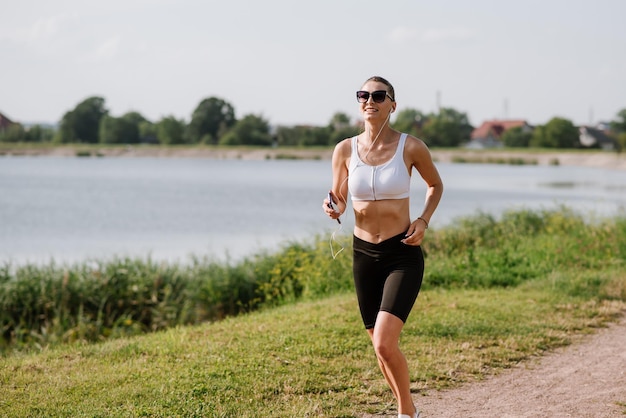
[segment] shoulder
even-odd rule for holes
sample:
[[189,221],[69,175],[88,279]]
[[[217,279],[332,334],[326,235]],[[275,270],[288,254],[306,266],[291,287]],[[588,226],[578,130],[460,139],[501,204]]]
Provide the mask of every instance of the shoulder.
[[336,156],[344,156],[342,157],[349,156],[351,153],[352,141],[352,137],[343,140],[336,144],[334,150],[333,154]]
[[426,145],[424,141],[418,138],[411,135],[407,135],[407,137],[404,150],[405,158],[408,158],[413,165],[417,166],[427,161],[431,161],[431,155],[427,145]]
[[429,152],[428,148],[424,141],[418,138],[411,135],[407,135],[407,138],[405,144],[405,150],[410,153],[416,152],[421,153],[425,152]]

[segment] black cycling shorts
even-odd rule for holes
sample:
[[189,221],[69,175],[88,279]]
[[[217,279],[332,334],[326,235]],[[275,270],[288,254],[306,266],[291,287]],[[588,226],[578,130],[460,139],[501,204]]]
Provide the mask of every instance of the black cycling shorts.
[[402,243],[406,233],[403,233],[377,244],[370,243],[353,236],[353,272],[355,287],[362,319],[366,329],[373,329],[379,311],[390,312],[405,323],[417,297],[422,283],[424,269],[424,260],[421,246],[410,246]]

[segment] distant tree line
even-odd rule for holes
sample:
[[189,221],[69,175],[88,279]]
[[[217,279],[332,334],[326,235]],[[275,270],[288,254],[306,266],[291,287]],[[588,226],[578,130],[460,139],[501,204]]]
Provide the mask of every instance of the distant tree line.
[[[104,98],[95,96],[86,99],[64,114],[57,129],[38,125],[25,127],[20,124],[14,124],[0,131],[0,142],[48,142],[60,144],[73,143],[108,144],[157,144],[170,145],[183,144],[278,146],[331,146],[362,131],[363,127],[361,121],[351,121],[348,115],[339,112],[334,115],[326,126],[285,126],[271,127],[268,121],[259,115],[249,114],[237,120],[233,105],[219,97],[210,97],[202,100],[194,110],[188,123],[173,116],[166,116],[155,122],[150,121],[138,112],[132,111],[118,117],[111,115],[106,107]],[[392,126],[396,129],[423,139],[431,147],[458,147],[467,143],[474,128],[470,123],[466,114],[452,108],[442,108],[436,113],[425,114],[415,109],[409,108],[399,111]],[[504,145],[510,147],[575,148],[580,146],[578,129],[570,120],[555,117],[543,125],[536,126],[530,131],[518,127],[507,130],[501,138]],[[626,148],[626,109],[622,109],[611,123],[612,132],[621,148]]]

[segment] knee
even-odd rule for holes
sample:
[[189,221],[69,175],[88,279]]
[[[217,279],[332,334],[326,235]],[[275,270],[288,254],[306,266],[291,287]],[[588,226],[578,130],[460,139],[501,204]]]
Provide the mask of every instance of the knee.
[[397,345],[386,341],[373,341],[373,344],[376,355],[380,360],[384,362],[389,362],[393,358],[396,353],[398,349]]

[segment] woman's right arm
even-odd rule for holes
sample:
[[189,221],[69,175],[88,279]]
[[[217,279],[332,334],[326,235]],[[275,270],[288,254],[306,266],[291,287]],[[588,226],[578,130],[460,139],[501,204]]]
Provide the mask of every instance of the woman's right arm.
[[347,205],[348,186],[347,182],[348,174],[348,164],[351,144],[349,139],[345,139],[336,145],[332,155],[332,186],[331,191],[333,199],[337,209],[337,213],[326,207],[328,201],[327,197],[324,201],[324,210],[331,218],[335,219],[345,212]]

